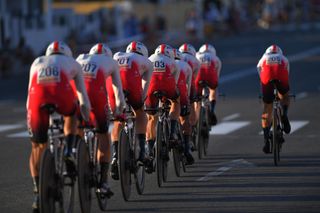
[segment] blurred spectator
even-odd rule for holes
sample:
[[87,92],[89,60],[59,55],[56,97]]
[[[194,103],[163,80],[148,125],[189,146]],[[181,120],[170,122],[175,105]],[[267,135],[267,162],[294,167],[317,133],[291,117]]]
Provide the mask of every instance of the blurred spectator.
[[5,78],[9,77],[10,71],[12,68],[12,62],[13,64],[12,57],[11,40],[8,38],[7,38],[4,43],[3,47],[0,51],[0,70],[1,78]]
[[21,37],[18,45],[15,49],[15,54],[18,59],[20,59],[21,63],[24,65],[31,65],[31,64],[34,59],[34,54],[31,48],[25,44],[25,40],[24,37]]
[[139,32],[139,23],[136,17],[132,12],[125,20],[124,23],[124,31],[125,37],[130,37],[138,34]]
[[187,34],[190,38],[191,39],[196,39],[198,34],[200,22],[199,17],[197,15],[195,10],[192,10],[187,16],[186,20],[185,27]]

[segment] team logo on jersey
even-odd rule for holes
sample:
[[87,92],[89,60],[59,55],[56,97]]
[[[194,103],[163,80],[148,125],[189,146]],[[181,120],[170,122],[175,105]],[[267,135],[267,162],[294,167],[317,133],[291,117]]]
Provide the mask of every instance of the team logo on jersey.
[[38,71],[38,75],[37,82],[41,84],[46,83],[55,83],[60,82],[60,74],[61,72],[59,67],[55,66],[49,66],[47,67],[42,68]]

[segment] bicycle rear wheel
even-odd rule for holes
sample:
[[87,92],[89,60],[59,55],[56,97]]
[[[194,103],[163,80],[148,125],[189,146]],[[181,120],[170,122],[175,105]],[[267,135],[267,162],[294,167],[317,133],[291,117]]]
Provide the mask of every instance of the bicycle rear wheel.
[[75,190],[74,186],[75,181],[75,177],[71,177],[63,175],[61,175],[61,180],[62,182],[60,190],[61,190],[60,204],[60,208],[62,208],[64,213],[72,213],[74,208],[74,196]]
[[[137,167],[134,174],[135,178],[135,183],[137,191],[139,195],[143,194],[145,183],[145,169],[144,165],[137,165]],[[134,145],[135,150],[134,151],[135,155],[137,152],[138,155],[138,151],[139,143],[136,141]],[[138,157],[137,156],[137,155],[134,156]]]
[[54,155],[51,153],[49,149],[46,149],[43,154],[41,160],[40,167],[39,188],[39,196],[40,212],[48,213],[55,212],[55,204],[57,200],[57,193],[56,189],[58,184],[57,185],[57,180],[55,170],[55,164]]
[[273,131],[272,146],[274,158],[274,165],[277,166],[279,166],[278,165],[280,158],[279,139],[279,126],[277,116],[277,112],[275,108],[273,111],[273,121],[272,125]]
[[119,171],[122,194],[125,201],[128,201],[130,197],[131,193],[131,173],[130,168],[131,154],[129,138],[128,134],[126,133],[124,129],[122,129],[120,133],[119,144],[119,155],[120,153],[119,160],[119,165],[120,173]]
[[78,156],[77,154],[78,178],[78,186],[79,196],[81,211],[84,213],[90,212],[91,210],[91,204],[92,196],[91,192],[92,182],[92,177],[91,168],[88,149],[87,146],[83,140],[79,140],[77,146],[77,150]]
[[163,173],[163,182],[167,182],[168,172],[169,148],[169,124],[166,122],[162,123],[165,125],[163,131],[164,135],[163,133],[162,149],[162,153],[161,151],[162,158]]
[[197,130],[198,134],[197,137],[198,153],[198,158],[201,159],[203,158],[204,145],[203,130],[204,127],[203,126],[204,121],[205,117],[204,118],[205,114],[205,109],[202,107],[201,106],[199,119],[198,121]]
[[162,151],[163,147],[161,146],[164,144],[163,139],[164,141],[163,132],[163,124],[162,122],[158,122],[157,127],[156,145],[156,157],[157,175],[157,179],[158,185],[160,188],[163,184],[163,166]]

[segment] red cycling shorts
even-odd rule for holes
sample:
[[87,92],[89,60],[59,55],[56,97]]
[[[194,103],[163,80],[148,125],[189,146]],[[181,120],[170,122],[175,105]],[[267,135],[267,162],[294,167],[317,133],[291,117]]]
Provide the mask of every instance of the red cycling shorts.
[[179,93],[175,80],[173,76],[167,76],[159,74],[159,75],[154,73],[151,79],[147,94],[147,98],[145,102],[146,108],[146,109],[151,110],[157,109],[158,102],[157,98],[152,94],[156,91],[160,91],[164,93],[166,97],[167,98],[171,100],[175,100],[179,97]]
[[196,78],[195,83],[196,92],[197,96],[200,96],[202,92],[203,87],[199,85],[199,82],[202,81],[206,81],[210,89],[214,89],[217,87],[218,83],[218,77],[217,73],[214,69],[213,66],[201,66],[201,67]]
[[34,76],[32,80],[31,85],[28,96],[29,101],[27,108],[27,120],[30,137],[32,142],[41,143],[46,143],[48,139],[47,133],[49,125],[49,113],[41,107],[47,104],[52,104],[56,106],[56,111],[60,114],[66,116],[72,115],[76,112],[77,106],[77,99],[75,95],[74,91],[65,75],[61,72],[60,82],[56,83],[40,84],[37,83],[37,75]]

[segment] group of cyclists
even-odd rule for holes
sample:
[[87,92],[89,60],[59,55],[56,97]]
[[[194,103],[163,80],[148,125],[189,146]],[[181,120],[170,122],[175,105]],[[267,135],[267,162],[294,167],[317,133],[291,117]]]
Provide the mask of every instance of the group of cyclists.
[[[135,136],[140,148],[138,162],[146,166],[146,171],[151,174],[150,162],[154,157],[153,148],[156,138],[156,132],[158,99],[154,96],[154,92],[161,91],[170,102],[170,131],[169,139],[170,143],[176,143],[178,135],[177,130],[181,124],[184,142],[183,151],[186,158],[186,166],[195,163],[191,151],[191,139],[192,129],[198,122],[200,106],[199,98],[202,94],[203,85],[198,82],[205,81],[209,89],[209,108],[208,119],[210,126],[217,125],[215,110],[218,83],[221,67],[221,62],[213,45],[203,44],[198,51],[190,44],[186,43],[176,49],[166,44],[159,45],[150,57],[147,47],[141,42],[132,41],[127,47],[125,52],[118,52],[114,54],[106,44],[100,43],[93,46],[88,53],[79,55],[77,59],[73,58],[71,49],[64,42],[54,41],[48,47],[44,56],[38,57],[31,66],[29,81],[27,107],[27,120],[32,147],[29,163],[34,189],[34,201],[32,207],[34,212],[39,212],[39,167],[41,155],[47,147],[49,119],[48,111],[42,109],[45,104],[54,104],[58,113],[64,116],[64,131],[67,148],[64,154],[68,175],[76,175],[73,150],[79,134],[78,125],[81,120],[92,124],[96,129],[98,140],[98,158],[101,168],[100,191],[110,196],[114,195],[108,183],[109,169],[112,179],[119,180],[118,157],[119,132],[123,126],[122,117],[126,102],[132,107],[135,115]],[[289,88],[288,76],[290,71],[288,61],[278,46],[273,45],[268,48],[258,64],[258,69],[261,81],[263,100],[265,104],[262,116],[262,126],[265,138],[264,153],[270,153],[269,133],[271,124],[271,118],[273,91],[268,80],[275,78],[279,79],[278,85],[284,113],[282,118],[285,132],[290,133],[290,125],[287,115],[289,100],[288,96]],[[109,137],[108,130],[112,113],[113,127]]]

